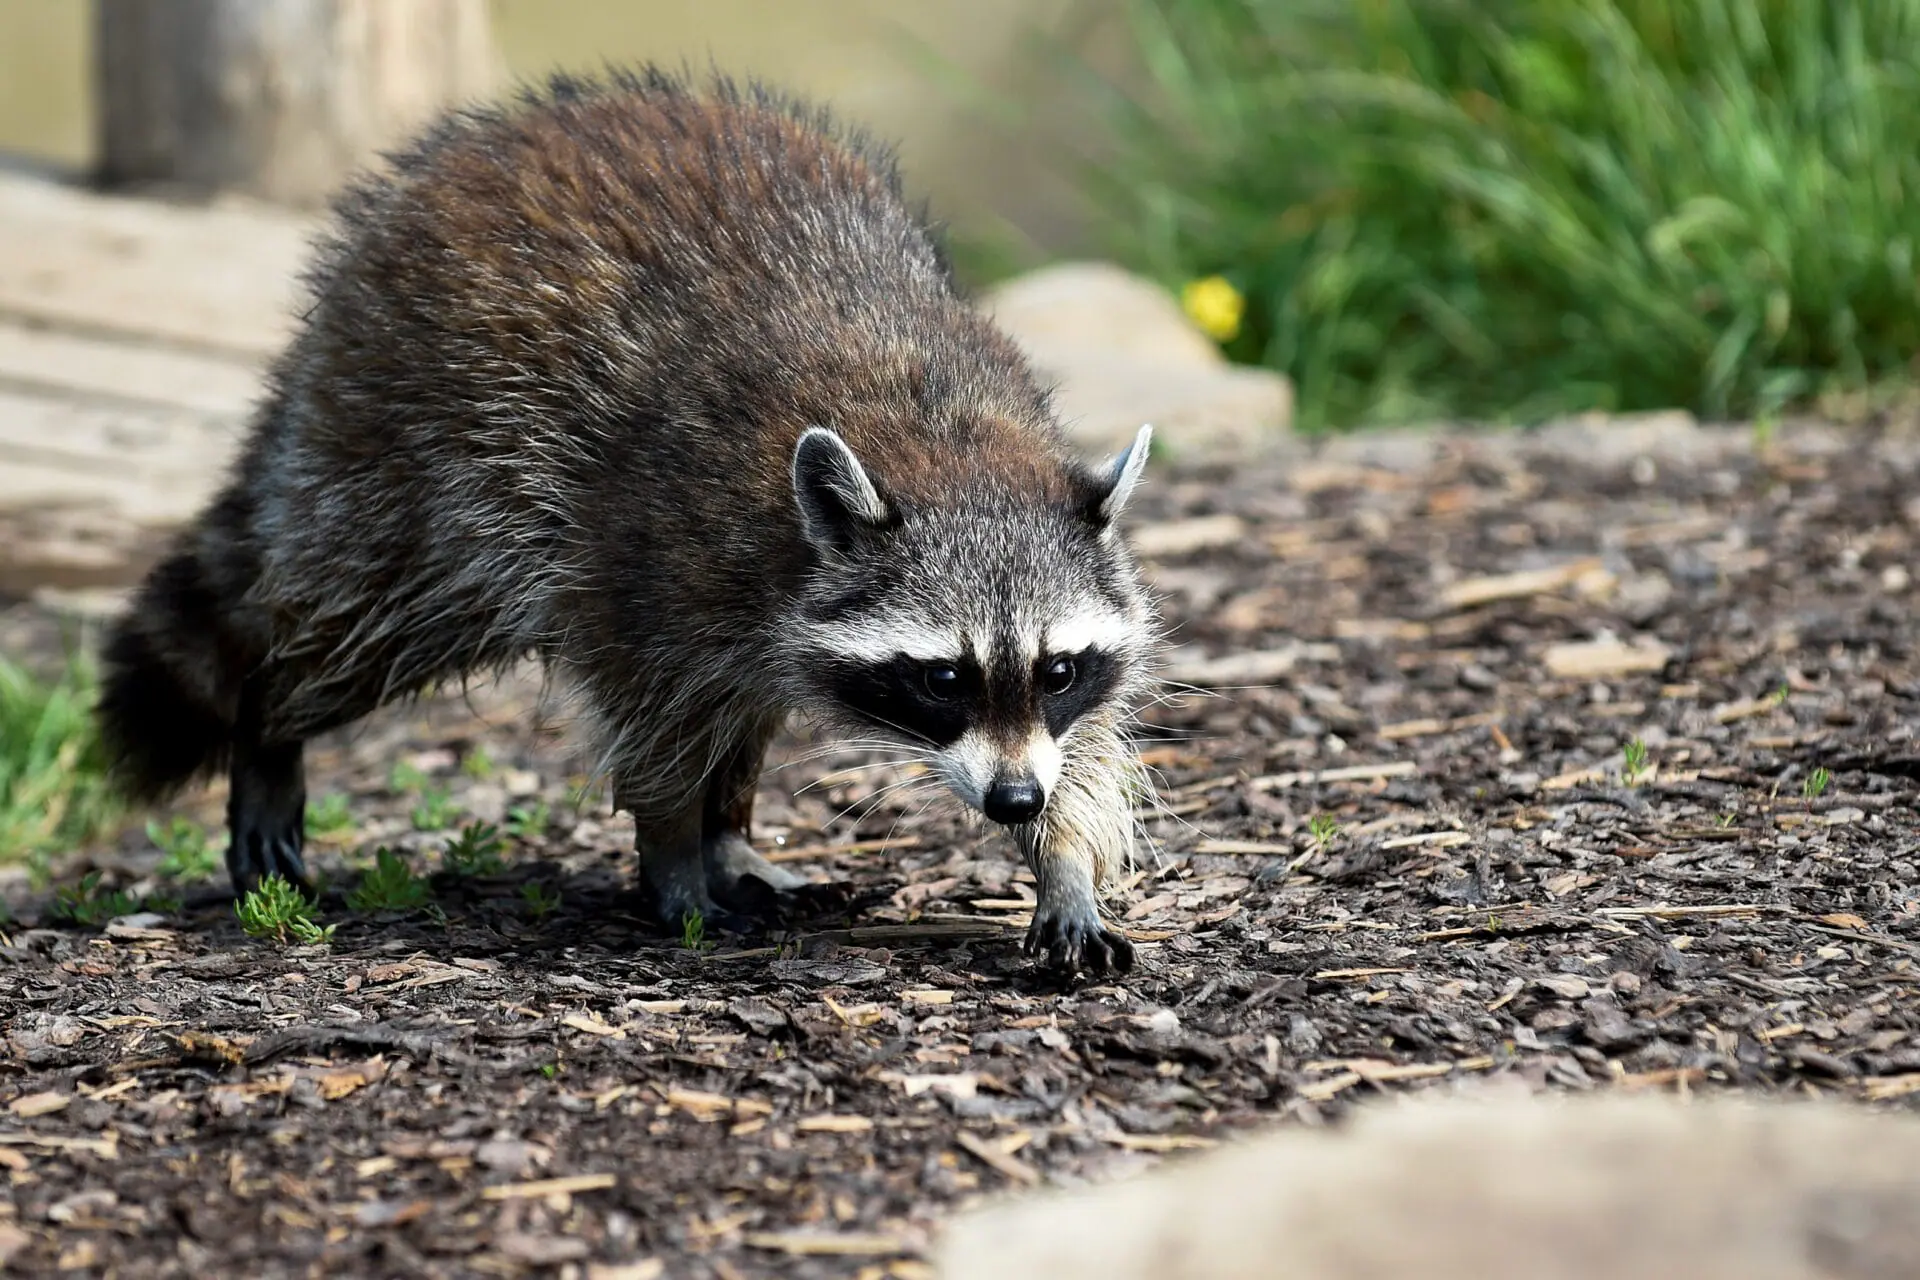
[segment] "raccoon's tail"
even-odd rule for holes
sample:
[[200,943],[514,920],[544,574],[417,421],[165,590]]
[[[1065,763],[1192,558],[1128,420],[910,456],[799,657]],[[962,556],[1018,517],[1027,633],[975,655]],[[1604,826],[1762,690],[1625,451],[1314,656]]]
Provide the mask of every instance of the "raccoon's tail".
[[216,531],[203,527],[189,533],[145,579],[126,614],[116,621],[105,640],[96,717],[112,778],[129,799],[155,801],[226,765],[234,742],[244,681],[263,655],[264,646],[249,641],[238,608],[249,577],[208,555]]

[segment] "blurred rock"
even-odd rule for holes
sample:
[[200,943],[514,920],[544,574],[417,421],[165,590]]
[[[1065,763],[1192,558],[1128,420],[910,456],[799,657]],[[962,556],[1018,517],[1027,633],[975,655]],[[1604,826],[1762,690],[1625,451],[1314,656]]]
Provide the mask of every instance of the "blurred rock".
[[1144,422],[1154,424],[1157,438],[1174,456],[1213,459],[1244,456],[1269,444],[1291,425],[1293,398],[1289,380],[1271,371],[1232,365],[1186,317],[1176,300],[1155,284],[1105,263],[1067,263],[1041,269],[994,287],[982,299],[982,307],[1025,350],[1043,379],[1058,382],[1057,405],[1071,435],[1092,451],[1115,452],[1127,445]]
[[1066,1280],[1235,1280],[1284,1275],[1302,1280],[1365,1280],[1416,1275],[1426,1280],[1627,1280],[1684,1275],[1693,1280],[1883,1280],[1920,1275],[1920,1120],[1826,1103],[1751,1103],[1615,1095],[1553,1102],[1520,1097],[1420,1101],[1364,1108],[1348,1130],[1281,1130],[1117,1184],[1029,1198],[959,1218],[947,1231],[938,1263],[943,1280],[986,1280],[1011,1275]]

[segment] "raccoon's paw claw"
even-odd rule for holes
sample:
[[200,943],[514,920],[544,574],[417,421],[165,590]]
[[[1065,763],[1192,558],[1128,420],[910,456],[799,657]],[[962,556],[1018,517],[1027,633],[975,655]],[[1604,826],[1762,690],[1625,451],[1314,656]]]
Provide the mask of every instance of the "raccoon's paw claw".
[[1044,955],[1053,968],[1070,972],[1086,972],[1091,974],[1126,973],[1133,968],[1134,954],[1131,942],[1118,932],[1106,928],[1095,918],[1036,915],[1025,942],[1026,955],[1037,957]]
[[235,831],[227,852],[227,866],[236,896],[242,897],[254,890],[269,876],[280,875],[304,894],[311,896],[312,888],[302,855],[302,834],[298,828],[268,832],[257,828],[242,828]]

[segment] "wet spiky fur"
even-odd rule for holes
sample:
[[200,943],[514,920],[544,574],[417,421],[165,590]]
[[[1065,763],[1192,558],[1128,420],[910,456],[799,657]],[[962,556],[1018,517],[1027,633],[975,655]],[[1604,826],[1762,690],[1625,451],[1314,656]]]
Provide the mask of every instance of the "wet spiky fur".
[[[743,840],[763,750],[789,709],[839,718],[827,691],[835,657],[795,644],[795,634],[855,613],[877,593],[939,594],[938,578],[897,551],[925,526],[946,532],[922,541],[965,571],[967,538],[986,540],[1003,590],[1042,601],[1052,587],[1012,579],[1070,571],[1137,631],[1080,732],[1097,746],[1062,769],[1074,792],[1022,835],[1037,867],[1062,856],[1102,870],[1126,841],[1119,822],[1126,750],[1111,729],[1139,686],[1152,629],[1130,563],[1101,510],[1120,472],[1088,470],[1061,444],[1044,394],[1013,345],[958,298],[934,241],[904,202],[888,153],[798,102],[720,80],[703,88],[652,70],[597,83],[560,79],[504,108],[458,112],[343,195],[307,280],[312,298],[225,489],[147,580],[108,641],[100,720],[120,777],[134,795],[154,798],[224,766],[234,775],[229,863],[238,887],[272,871],[300,875],[300,743],[395,698],[535,655],[577,687],[599,727],[617,804],[635,811],[641,852],[697,847],[653,886],[668,906],[712,907],[705,889],[755,875],[784,890],[797,883],[751,855]],[[827,520],[848,520],[840,534],[803,524],[796,510],[796,441],[823,425],[872,472],[878,515],[867,526],[826,487]]]

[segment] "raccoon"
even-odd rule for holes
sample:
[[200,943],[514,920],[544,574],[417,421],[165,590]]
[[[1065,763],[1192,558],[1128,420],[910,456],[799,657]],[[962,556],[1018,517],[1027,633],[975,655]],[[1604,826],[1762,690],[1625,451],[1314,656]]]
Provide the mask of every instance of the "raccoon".
[[1129,854],[1141,771],[1123,728],[1151,679],[1159,625],[1118,523],[1148,456],[1149,428],[1121,456],[1093,466],[1064,445],[1047,394],[1012,343],[962,300],[929,225],[906,203],[890,152],[811,106],[763,87],[642,70],[593,80],[559,78],[502,106],[458,110],[341,195],[308,277],[309,302],[224,488],[145,580],[106,638],[98,719],[116,775],[133,796],[153,800],[224,766],[230,776],[228,869],[239,892],[275,873],[303,882],[303,742],[397,699],[534,656],[575,689],[596,728],[615,804],[634,815],[640,875],[662,918],[743,928],[807,891],[807,881],[759,856],[747,837],[767,744],[789,714],[919,754],[958,799],[1009,829],[1038,881],[1028,951],[1069,970],[1127,970],[1131,945],[1101,921],[1097,889]]

